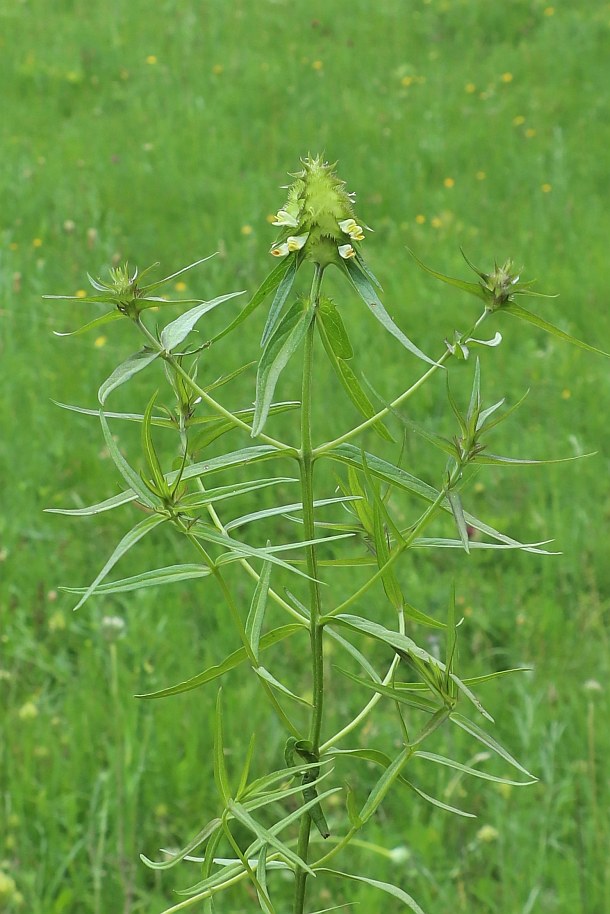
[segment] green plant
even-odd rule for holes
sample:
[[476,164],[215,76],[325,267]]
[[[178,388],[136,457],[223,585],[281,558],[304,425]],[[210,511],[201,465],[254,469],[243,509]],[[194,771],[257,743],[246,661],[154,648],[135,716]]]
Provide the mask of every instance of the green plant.
[[[277,869],[294,873],[293,914],[304,914],[308,878],[328,875],[363,882],[385,891],[418,913],[421,907],[402,887],[329,867],[330,861],[360,833],[394,787],[404,788],[437,807],[464,817],[472,814],[426,794],[405,772],[410,761],[419,759],[475,777],[511,785],[531,784],[535,779],[491,734],[456,709],[463,702],[491,723],[492,719],[472,688],[515,670],[495,671],[475,678],[458,675],[456,600],[450,582],[443,586],[449,597],[445,620],[413,607],[405,593],[400,564],[416,549],[512,549],[545,555],[544,543],[521,543],[465,510],[461,493],[476,465],[527,465],[559,462],[499,456],[487,450],[487,435],[520,404],[501,412],[505,400],[483,406],[480,361],[475,358],[467,407],[463,408],[447,382],[447,398],[456,428],[452,439],[414,422],[402,409],[426,382],[457,362],[468,362],[472,349],[498,347],[503,337],[479,338],[480,327],[494,312],[506,312],[588,350],[597,352],[516,303],[516,295],[539,295],[519,279],[510,261],[468,283],[421,266],[435,277],[483,300],[483,311],[466,332],[456,331],[437,360],[429,357],[399,329],[382,304],[379,284],[360,252],[365,229],[356,221],[352,198],[327,162],[307,157],[274,221],[281,231],[270,252],[280,260],[239,315],[213,337],[192,342],[196,324],[208,312],[241,293],[231,293],[206,301],[188,301],[193,307],[161,328],[150,326],[154,311],[175,304],[156,294],[164,284],[203,261],[146,286],[138,269],[114,268],[108,282],[90,278],[95,294],[79,300],[112,307],[74,332],[80,333],[126,317],[144,338],[144,346],[119,365],[98,389],[99,410],[66,407],[99,416],[106,446],[127,489],[91,507],[53,510],[68,515],[94,515],[135,502],[146,514],[125,534],[89,587],[65,589],[80,596],[76,610],[94,595],[115,594],[192,579],[219,588],[241,643],[234,652],[192,679],[139,698],[169,697],[202,686],[241,666],[251,668],[269,705],[287,734],[283,763],[260,777],[250,776],[256,745],[253,735],[237,770],[227,771],[222,692],[218,692],[214,741],[214,768],[218,799],[216,813],[184,848],[160,862],[141,857],[152,870],[168,870],[203,846],[201,876],[165,914],[201,903],[208,912],[220,894],[248,880],[265,914],[275,912],[271,879]],[[420,377],[385,406],[351,368],[354,353],[340,306],[321,293],[328,266],[335,265],[370,312],[409,354],[427,364]],[[272,301],[262,335],[254,407],[230,411],[211,394],[250,366],[213,381],[200,381],[210,348],[237,329],[272,294]],[[362,417],[358,424],[318,444],[315,437],[317,339],[349,401]],[[107,583],[112,568],[141,540],[162,525],[171,526],[186,542],[195,561],[161,567]],[[362,445],[362,435],[371,431],[389,447],[398,434],[419,436],[446,456],[446,467],[436,487]],[[519,773],[517,781],[421,748],[440,726],[453,723]],[[326,732],[325,644],[330,639],[352,669],[337,668],[342,677],[362,690],[363,707],[332,734]],[[173,402],[156,410],[159,393],[153,393],[143,414],[108,412],[108,396],[154,362],[162,362]],[[393,710],[400,750],[393,756],[375,746],[345,748],[344,742],[384,699]],[[261,654],[300,635],[308,635],[310,680],[305,688],[279,678]],[[224,502],[281,485],[298,485],[297,500],[226,520]],[[237,527],[263,525],[275,518],[289,519],[302,533],[289,541],[256,545],[232,534]],[[140,423],[145,470],[138,472],[121,452],[111,432],[109,418]],[[208,474],[291,460],[298,476],[268,475],[208,487]],[[346,761],[376,765],[380,776],[363,802],[344,775],[333,787],[331,777]],[[275,402],[275,393],[282,371],[302,351],[301,400]],[[265,432],[273,415],[298,412],[296,441],[286,442]],[[247,611],[234,596],[231,567],[237,565],[256,583]],[[345,821],[339,823],[340,835],[330,834],[325,801],[342,790],[345,796]],[[231,432],[258,439],[217,455],[203,456],[214,442]],[[442,633],[444,654],[424,649],[411,633],[417,626]],[[153,431],[160,428],[176,433],[172,467],[165,466]],[[397,509],[401,495],[425,504],[405,525]],[[312,267],[310,292],[292,299],[298,273]],[[444,516],[452,519],[454,534],[430,536],[427,527]],[[382,671],[360,643],[377,643],[389,657]],[[272,602],[290,619],[286,623],[266,625]],[[318,492],[315,485],[326,463],[335,471],[322,477],[328,491]],[[319,853],[312,841],[313,828],[330,847]],[[353,569],[355,587],[340,576],[345,567]],[[329,521],[323,509],[338,511]]]

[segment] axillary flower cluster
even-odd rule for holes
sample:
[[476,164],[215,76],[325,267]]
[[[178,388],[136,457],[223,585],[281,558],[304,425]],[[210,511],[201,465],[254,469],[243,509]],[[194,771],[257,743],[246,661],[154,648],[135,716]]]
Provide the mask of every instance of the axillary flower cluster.
[[322,161],[320,157],[308,158],[302,160],[303,170],[294,175],[295,181],[287,188],[288,192],[286,203],[277,213],[273,224],[283,228],[282,232],[269,251],[274,256],[279,258],[302,250],[304,257],[324,267],[331,263],[340,265],[342,261],[357,257],[357,243],[364,239],[363,227],[357,223],[353,209],[354,195],[345,191],[345,183],[337,177],[334,166]]

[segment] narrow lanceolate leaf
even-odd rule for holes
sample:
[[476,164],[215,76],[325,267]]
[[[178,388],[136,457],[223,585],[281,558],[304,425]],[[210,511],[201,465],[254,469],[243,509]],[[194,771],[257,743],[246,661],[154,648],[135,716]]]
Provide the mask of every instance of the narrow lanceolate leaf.
[[461,499],[457,492],[449,491],[447,497],[456,525],[462,546],[468,554],[470,550],[468,532]]
[[152,509],[155,509],[159,504],[158,500],[154,499],[148,489],[144,484],[139,476],[128,463],[121,453],[111,434],[106,418],[101,409],[99,415],[105,441],[112,459],[119,472],[123,478],[131,488],[142,503]]
[[161,344],[166,351],[170,352],[183,341],[193,329],[200,318],[205,314],[220,304],[237,296],[243,294],[242,290],[239,292],[229,293],[207,302],[201,302],[195,307],[168,324],[161,333],[160,338]]
[[335,870],[325,867],[320,867],[316,869],[316,873],[324,873],[346,879],[364,883],[387,893],[401,901],[416,914],[426,914],[415,900],[403,890],[394,885],[367,877]]
[[253,421],[252,435],[255,436],[261,432],[265,424],[277,382],[282,371],[303,340],[314,313],[310,303],[297,302],[284,317],[265,347],[260,360],[257,376],[255,414]]
[[[183,693],[197,688],[217,679],[245,662],[249,658],[244,647],[240,648],[229,655],[220,663],[205,670],[197,675],[177,684],[151,693],[135,695],[135,697],[145,699],[155,699]],[[259,650],[264,650],[283,640],[292,636],[297,632],[307,630],[302,626],[294,623],[279,627],[263,635],[259,643]]]
[[356,290],[371,312],[387,331],[397,339],[406,349],[426,363],[433,365],[437,364],[420,350],[397,326],[386,311],[370,280],[357,263],[352,259],[344,261],[344,267],[348,276]]
[[271,562],[265,560],[254,593],[246,623],[246,633],[253,654],[257,662],[259,657],[259,646],[262,628],[267,602],[272,566]]
[[[399,467],[392,464],[367,452],[365,457],[369,470],[376,476],[391,484],[410,492],[428,502],[435,502],[440,493],[431,486]],[[470,513],[465,511],[464,516],[468,524],[498,541],[511,547],[538,554],[549,554],[547,550],[540,549],[534,545],[522,543],[496,530]],[[328,456],[340,462],[362,466],[362,453],[360,449],[348,443],[344,443],[329,451]],[[443,511],[450,512],[451,508],[448,500],[444,499],[440,506]]]
[[115,309],[92,320],[73,331],[63,332],[53,331],[54,335],[59,337],[76,336],[83,334],[89,330],[96,329],[106,324],[120,319],[126,317],[119,311]]
[[360,812],[359,816],[363,823],[367,822],[377,809],[398,777],[402,768],[408,760],[411,754],[410,748],[405,747],[396,757],[386,769],[375,786],[373,788]]
[[[225,530],[228,531],[252,522],[278,515],[283,515],[293,511],[301,511],[303,507],[302,502],[276,506],[272,508],[265,509],[235,518],[225,524]],[[313,503],[314,508],[340,503],[343,504],[356,499],[353,497],[345,497],[341,496],[324,499],[316,499]],[[276,482],[279,481],[276,477]]]
[[[199,477],[232,466],[240,466],[272,458],[278,454],[277,448],[269,445],[259,445],[245,448],[187,466],[182,473],[182,481]],[[56,513],[74,516],[90,516],[114,509],[139,498],[151,507],[155,504],[139,476],[132,469],[133,479],[126,477],[122,470],[121,473],[128,483],[134,487],[91,506],[73,509],[45,509],[49,513]],[[112,455],[117,449],[108,429],[107,441]],[[168,483],[174,483],[180,471],[171,471],[166,477]],[[104,429],[105,417],[101,422]]]
[[[169,566],[152,570],[133,576],[100,585],[96,588],[96,594],[111,594],[138,590],[149,587],[158,586],[209,576],[212,572],[206,565],[184,564]],[[86,588],[60,587],[61,590],[69,593],[82,594],[86,592]]]
[[235,319],[224,329],[211,339],[212,344],[216,342],[231,332],[251,315],[255,309],[259,306],[270,293],[276,289],[288,269],[291,265],[291,258],[286,258],[279,263],[264,280],[249,302]]
[[180,508],[194,509],[229,499],[235,496],[279,484],[288,484],[299,480],[288,477],[274,477],[249,481],[228,486],[217,487],[185,496],[180,499]]
[[206,841],[218,830],[222,823],[218,817],[210,821],[184,848],[174,853],[166,860],[160,862],[156,862],[151,860],[143,854],[140,854],[140,858],[145,865],[151,869],[160,870],[170,869],[187,856],[192,853],[202,844]]
[[431,275],[435,278],[441,281],[458,288],[473,295],[487,303],[488,296],[480,284],[465,281],[447,276],[428,267],[417,257],[411,249],[407,248],[414,259],[423,270]]
[[152,412],[157,396],[156,392],[151,398],[145,411],[142,424],[142,446],[152,478],[151,481],[156,492],[161,497],[170,497],[170,489],[167,483],[153,442],[151,430],[151,422]]
[[499,743],[492,737],[473,722],[456,712],[452,712],[450,720],[458,726],[467,732],[484,745],[502,758],[511,765],[528,777],[533,778],[533,775],[526,769]]
[[274,848],[281,853],[284,858],[292,863],[296,867],[304,870],[311,875],[315,876],[313,870],[293,851],[270,831],[256,821],[240,803],[229,800],[227,807],[236,820],[240,822],[256,835],[261,842]]
[[471,767],[458,762],[452,759],[433,753],[420,750],[416,750],[412,758],[421,758],[453,769],[477,778],[496,783],[501,783],[513,786],[527,786],[536,782],[537,779],[530,776],[531,779],[526,781],[517,781],[507,778],[490,774],[484,770]]
[[339,311],[332,300],[323,297],[320,300],[318,311],[319,319],[334,354],[339,358],[343,360],[350,360],[353,356],[353,349],[343,321]]
[[[351,402],[365,419],[372,417],[377,411],[366,394],[352,369],[347,363],[346,358],[352,358],[353,351],[337,309],[332,305],[332,311],[327,313],[320,309],[320,319],[317,324],[319,334],[332,367]],[[385,440],[392,441],[392,436],[380,420],[371,427]]]
[[[94,409],[76,406],[51,399],[51,403],[61,408],[81,414],[99,417],[99,407]],[[123,420],[141,423],[143,420],[143,414],[114,412],[104,410],[106,418]],[[151,425],[166,428],[175,428],[175,423],[165,416],[151,416]]]
[[123,537],[93,582],[85,591],[82,597],[73,610],[79,609],[91,595],[95,593],[99,585],[118,561],[138,542],[151,531],[156,527],[165,522],[166,518],[155,514],[147,517],[136,525]]
[[277,325],[281,315],[282,310],[294,283],[300,259],[296,253],[290,259],[289,265],[279,283],[276,294],[269,310],[266,322],[261,339],[261,347],[264,348],[271,337]]
[[463,817],[476,818],[474,814],[469,812],[445,803],[438,799],[426,793],[409,781],[405,781],[416,794],[427,802],[436,807],[443,810]]
[[160,353],[144,347],[143,349],[133,354],[126,360],[118,366],[100,387],[98,391],[98,398],[101,405],[103,406],[109,394],[114,390],[126,382],[137,373],[144,369],[156,359]]
[[596,452],[591,452],[584,454],[572,455],[567,457],[543,459],[523,459],[513,458],[482,452],[473,457],[472,463],[488,465],[495,465],[499,466],[504,465],[528,465],[526,466],[553,464],[568,462],[594,456]]
[[257,883],[256,888],[259,904],[264,914],[275,914],[275,909],[271,903],[269,895],[266,866],[267,849],[267,845],[263,845],[259,854],[256,870],[256,875]]
[[259,666],[253,670],[258,676],[269,684],[273,688],[278,691],[286,697],[291,699],[307,707],[312,708],[312,702],[303,698],[294,693],[269,672],[265,667]]
[[502,306],[501,310],[509,313],[520,319],[528,322],[562,340],[570,343],[584,350],[597,353],[610,358],[610,354],[602,350],[581,341],[560,329],[537,315],[530,312],[513,302],[510,302]]
[[[416,661],[422,661],[425,666],[446,673],[446,665],[419,646],[411,639],[401,633],[387,629],[380,625],[365,618],[348,614],[338,614],[334,616],[328,616],[321,618],[323,622],[344,625],[352,630],[359,631],[393,648],[396,652],[405,654]],[[485,718],[493,722],[493,718],[485,709],[479,700],[465,684],[454,674],[450,672],[448,674],[452,681]]]
[[334,667],[337,671],[355,683],[364,687],[369,690],[393,700],[433,715],[438,709],[438,703],[424,696],[414,695],[404,690],[384,685],[381,682],[364,680],[353,674],[338,667]]
[[[147,292],[151,292],[162,286],[164,284],[174,279],[216,256],[216,252],[190,264],[161,279],[150,284],[146,287]],[[150,267],[140,274],[140,278],[152,268]],[[152,266],[156,266],[159,264],[155,264]]]

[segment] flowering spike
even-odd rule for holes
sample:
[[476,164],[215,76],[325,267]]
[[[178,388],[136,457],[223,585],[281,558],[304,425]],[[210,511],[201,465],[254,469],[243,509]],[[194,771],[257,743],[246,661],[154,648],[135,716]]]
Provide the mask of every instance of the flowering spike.
[[354,195],[345,191],[345,183],[336,176],[334,165],[324,162],[320,156],[302,159],[303,169],[294,175],[295,180],[287,189],[287,201],[278,212],[273,224],[282,227],[283,231],[271,249],[271,254],[279,258],[303,249],[304,257],[324,267],[331,263],[341,266],[342,260],[356,256],[356,250],[351,243],[346,243],[346,235],[352,243],[364,240],[363,228],[354,218],[353,203]]

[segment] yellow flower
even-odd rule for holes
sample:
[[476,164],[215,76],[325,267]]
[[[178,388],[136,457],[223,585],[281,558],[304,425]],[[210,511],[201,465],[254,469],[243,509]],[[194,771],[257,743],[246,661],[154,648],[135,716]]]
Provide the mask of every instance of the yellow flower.
[[543,193],[547,193],[551,192],[553,186],[549,183],[544,183],[541,185],[541,189]]
[[156,55],[148,55],[146,59],[146,63],[150,65],[156,65],[158,61]]
[[176,282],[174,287],[176,291],[180,292],[184,292],[187,288],[187,284],[183,281],[179,281],[177,282]]
[[470,82],[468,83],[467,83],[465,87],[465,91],[469,94],[473,94],[476,90],[476,86],[474,83]]
[[253,230],[251,225],[247,224],[246,224],[242,226],[240,230],[242,235],[246,236],[251,235]]
[[219,75],[223,73],[224,68],[222,64],[215,64],[212,68],[212,73],[215,75]]
[[351,244],[345,244],[338,247],[338,251],[341,257],[346,260],[350,258],[355,257],[356,252],[355,251]]
[[491,842],[495,840],[499,837],[499,833],[497,829],[490,825],[484,825],[477,831],[477,837],[479,841],[487,843]]
[[88,295],[87,294],[86,290],[80,289],[75,292],[75,297],[78,298],[84,298]]
[[41,247],[43,243],[42,239],[37,237],[33,239],[32,244],[34,248],[39,248]]
[[551,6],[550,6],[544,9],[544,15],[548,17],[553,16],[555,12],[555,8]]
[[317,71],[321,71],[323,68],[323,62],[319,60],[315,60],[312,64],[312,68]]
[[426,222],[426,218],[425,215],[421,214],[417,214],[415,217],[415,222],[420,225],[422,225]]
[[476,172],[475,176],[477,180],[481,181],[486,179],[486,172],[480,170]]
[[527,130],[526,128],[525,134],[526,138],[533,138],[536,134],[536,130],[532,128],[528,128]]
[[105,345],[107,341],[107,337],[103,335],[101,335],[95,339],[94,344],[95,348],[101,348]]
[[442,226],[442,222],[441,218],[435,216],[431,219],[431,223],[432,227],[437,229],[441,227]]
[[506,72],[502,74],[501,78],[502,82],[507,83],[509,83],[513,81],[513,74],[509,72]]
[[38,716],[38,707],[33,701],[29,701],[22,705],[18,712],[19,718],[24,721],[33,719]]
[[518,126],[522,125],[525,121],[525,117],[522,115],[518,115],[514,117],[512,121],[513,125]]
[[453,188],[455,184],[455,180],[450,177],[448,177],[444,179],[443,183],[446,188]]

